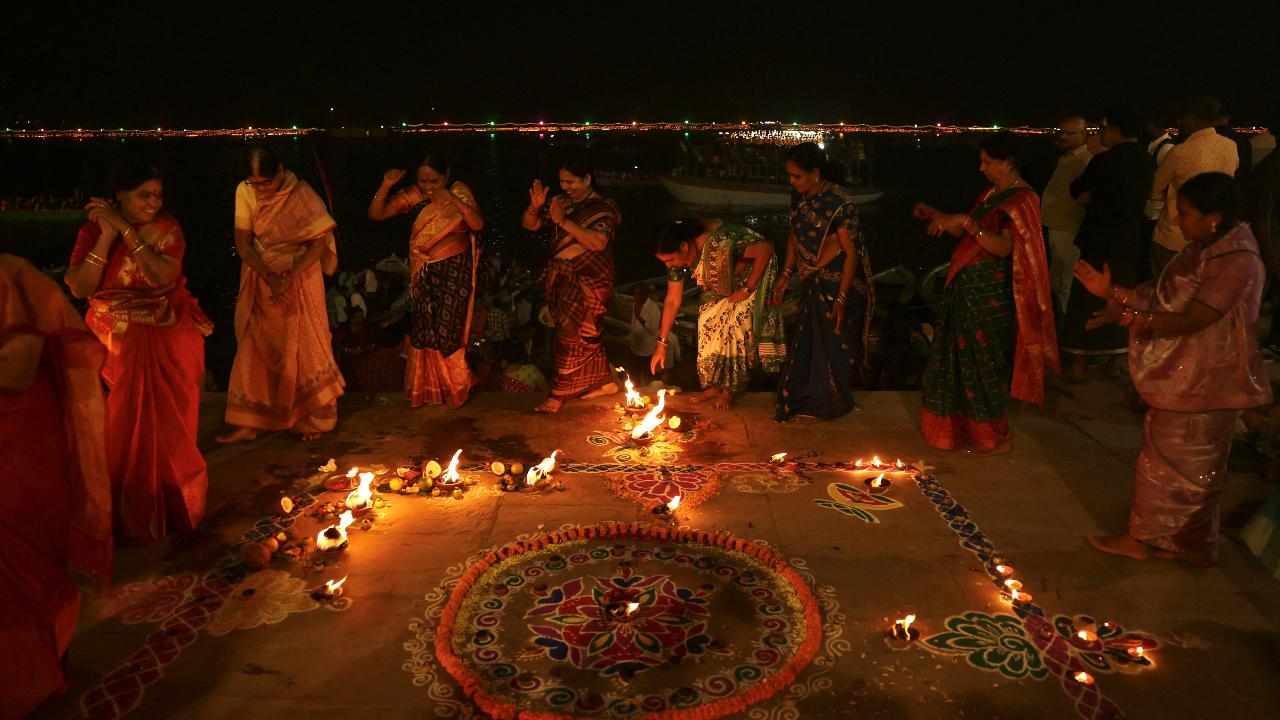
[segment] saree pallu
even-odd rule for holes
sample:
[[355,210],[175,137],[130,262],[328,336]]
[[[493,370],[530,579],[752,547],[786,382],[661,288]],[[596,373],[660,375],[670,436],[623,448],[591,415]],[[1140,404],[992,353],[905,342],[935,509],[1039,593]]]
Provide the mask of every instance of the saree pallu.
[[230,377],[225,417],[228,424],[265,431],[288,430],[301,434],[327,433],[337,425],[337,400],[346,385],[333,356],[332,339],[327,320],[323,273],[332,274],[337,261],[332,232],[335,224],[312,189],[290,174],[280,191],[260,200],[252,218],[255,249],[272,273],[288,272],[295,258],[305,252],[310,241],[326,244],[321,259],[289,278],[283,299],[273,303],[267,281],[243,263],[235,315],[237,350]]
[[21,392],[0,392],[0,466],[5,469],[4,502],[0,502],[0,648],[0,717],[24,717],[66,684],[61,660],[73,636],[80,603],[79,588],[66,576],[69,563],[104,581],[109,578],[112,549],[111,522],[111,484],[106,468],[103,428],[105,412],[99,375],[105,353],[56,284],[26,262],[12,256],[0,255],[0,342],[15,334],[31,334],[43,338],[42,353],[33,382]]
[[921,426],[926,442],[941,449],[956,449],[969,443],[981,449],[994,449],[1008,440],[1007,406],[1010,397],[1042,405],[1045,370],[1059,372],[1059,360],[1037,195],[1027,188],[1012,188],[998,194],[988,188],[970,214],[982,230],[997,234],[1007,229],[1012,237],[1011,255],[999,259],[986,252],[973,236],[966,236],[953,252],[939,320],[923,382]]
[[923,384],[921,421],[924,437],[931,446],[949,450],[971,445],[983,449],[994,449],[1008,440],[1009,364],[1015,331],[1013,290],[1009,280],[1010,260],[988,256],[985,260],[968,265],[955,275],[946,287],[934,337],[932,357],[926,369]]
[[[410,241],[410,257],[412,272],[409,301],[410,333],[404,345],[407,360],[404,386],[411,408],[428,403],[458,406],[466,401],[475,379],[467,363],[465,349],[469,338],[474,311],[479,254],[474,235],[469,233],[460,214],[453,205],[431,203],[421,210],[414,223]],[[459,232],[468,232],[468,248],[459,253],[439,260],[429,260],[431,248],[449,236]],[[455,182],[449,190],[471,208],[477,205],[469,188],[461,182]],[[404,203],[421,196],[416,186],[403,192]]]
[[699,306],[697,370],[702,387],[726,388],[734,392],[746,391],[753,367],[768,373],[778,373],[786,357],[780,306],[769,304],[778,264],[776,257],[771,256],[757,286],[747,298],[736,303],[730,302],[729,296],[745,287],[751,271],[750,265],[739,273],[736,268],[748,247],[757,243],[768,243],[763,237],[751,230],[724,223],[705,240],[694,277],[703,290]]
[[[197,446],[200,388],[205,376],[204,339],[213,327],[187,289],[182,275],[168,289],[153,286],[134,262],[121,242],[113,248],[98,291],[91,296],[87,323],[108,352],[101,376],[108,386],[106,431],[107,465],[113,484],[113,504],[117,531],[126,538],[154,541],[174,531],[194,530],[204,515],[208,479],[205,461]],[[139,229],[140,236],[157,252],[181,260],[184,248],[180,226],[169,216],[164,216]],[[78,262],[97,239],[97,223],[89,223],[82,231],[71,264]]]
[[1144,424],[1143,445],[1138,459],[1128,533],[1133,538],[1192,562],[1207,564],[1216,563],[1220,500],[1227,483],[1227,465],[1235,423],[1243,411],[1237,409],[1200,412],[1177,412],[1152,408],[1147,413]]
[[603,318],[613,289],[614,266],[612,257],[607,248],[601,252],[587,251],[569,260],[553,259],[549,265],[546,287],[548,305],[555,324],[553,350],[555,374],[551,381],[551,396],[562,399],[572,397],[603,385],[613,379],[603,343]]

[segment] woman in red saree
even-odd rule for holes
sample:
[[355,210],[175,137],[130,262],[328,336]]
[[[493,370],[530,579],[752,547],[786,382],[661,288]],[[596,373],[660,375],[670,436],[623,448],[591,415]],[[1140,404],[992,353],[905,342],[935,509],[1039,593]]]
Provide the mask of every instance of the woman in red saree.
[[555,370],[548,398],[536,408],[537,412],[556,413],[565,400],[577,397],[592,398],[618,391],[603,345],[603,319],[614,285],[614,263],[610,246],[622,217],[616,203],[597,194],[592,187],[592,170],[584,148],[571,148],[559,162],[559,181],[564,194],[547,203],[547,189],[536,179],[530,191],[530,202],[521,219],[525,230],[538,231],[548,223],[556,225],[552,235],[552,259],[548,269],[546,284],[547,303],[555,325],[553,352]]
[[1084,287],[1107,304],[1085,326],[1090,329],[1116,322],[1129,330],[1129,369],[1136,388],[1147,406],[1142,447],[1137,460],[1133,496],[1126,534],[1088,539],[1100,551],[1140,559],[1179,559],[1205,567],[1216,563],[1220,501],[1227,482],[1227,465],[1236,423],[1243,410],[1272,402],[1272,391],[1255,333],[1265,279],[1265,267],[1249,224],[1241,222],[1243,201],[1232,177],[1222,173],[1201,173],[1181,185],[1176,198],[1177,222],[1189,244],[1168,264],[1158,279],[1131,289],[1112,284],[1109,266],[1100,271],[1081,260],[1074,274]]
[[1045,370],[1060,371],[1038,197],[1021,178],[1017,166],[1017,144],[1012,133],[1000,132],[982,142],[980,169],[991,183],[969,214],[944,214],[920,202],[915,209],[916,218],[929,221],[928,232],[935,237],[945,232],[962,238],[952,255],[930,361],[923,379],[921,426],[926,443],[948,451],[969,445],[982,452],[1001,452],[1009,449],[1008,404],[1010,397],[1042,405]]
[[76,624],[81,593],[67,575],[68,564],[82,568],[100,581],[108,580],[112,553],[111,496],[104,441],[105,411],[100,378],[105,351],[76,313],[57,284],[28,263],[12,255],[0,254],[0,465],[5,472],[4,501],[0,503],[0,649],[0,718],[22,718],[70,682],[64,672],[64,657]]
[[224,443],[256,439],[258,431],[290,430],[308,441],[336,427],[337,401],[346,385],[334,358],[326,308],[323,274],[333,275],[338,263],[333,229],[337,226],[318,196],[307,183],[288,170],[272,150],[259,146],[248,150],[248,178],[237,187],[234,232],[236,248],[243,260],[235,317],[237,351],[230,376],[225,419],[234,428],[216,438]]
[[106,433],[108,472],[112,480],[116,526],[122,536],[138,540],[156,540],[171,532],[195,529],[204,515],[207,484],[206,464],[197,446],[200,389],[204,376],[204,337],[212,333],[212,325],[186,287],[181,264],[186,245],[179,221],[162,208],[163,185],[156,170],[142,161],[128,160],[114,168],[108,186],[115,202],[95,198],[89,205],[90,221],[80,229],[65,278],[74,296],[89,298],[88,325],[108,351],[102,375],[108,387]]
[[476,379],[466,361],[466,347],[476,301],[476,278],[479,256],[475,235],[483,228],[483,218],[470,188],[460,181],[450,182],[450,168],[442,152],[430,151],[417,170],[417,183],[387,199],[389,191],[405,174],[403,170],[389,169],[369,205],[368,216],[378,222],[420,207],[410,235],[410,332],[405,344],[406,364],[405,392],[412,408],[428,403],[458,407],[465,402]]

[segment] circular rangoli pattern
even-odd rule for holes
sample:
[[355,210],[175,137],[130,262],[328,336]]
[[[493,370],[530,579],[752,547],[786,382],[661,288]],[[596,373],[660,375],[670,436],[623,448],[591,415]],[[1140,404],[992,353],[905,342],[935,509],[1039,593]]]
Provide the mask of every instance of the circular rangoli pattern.
[[454,586],[441,613],[434,639],[436,657],[461,688],[483,710],[499,718],[628,717],[661,713],[663,717],[718,717],[746,709],[787,687],[814,658],[823,642],[819,604],[800,573],[765,547],[724,534],[632,524],[608,523],[565,530],[503,546],[471,565]]

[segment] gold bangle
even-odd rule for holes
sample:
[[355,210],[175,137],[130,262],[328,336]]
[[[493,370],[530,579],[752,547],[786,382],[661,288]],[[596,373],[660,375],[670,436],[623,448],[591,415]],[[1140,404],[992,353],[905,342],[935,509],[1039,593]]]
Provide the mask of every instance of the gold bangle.
[[85,262],[105,268],[106,262],[104,259],[94,253],[90,252],[83,259]]

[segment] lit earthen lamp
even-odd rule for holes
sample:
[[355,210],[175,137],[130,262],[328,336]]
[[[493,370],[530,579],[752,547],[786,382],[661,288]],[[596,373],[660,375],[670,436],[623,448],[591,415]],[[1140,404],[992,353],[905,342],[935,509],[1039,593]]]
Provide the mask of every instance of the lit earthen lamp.
[[316,549],[322,552],[338,552],[346,548],[348,541],[346,530],[354,520],[353,511],[347,510],[340,517],[339,524],[327,527],[319,532],[316,537]]
[[1093,685],[1095,682],[1093,676],[1088,673],[1080,670],[1073,675],[1073,679],[1078,683],[1085,686]]
[[642,421],[636,425],[631,432],[631,440],[638,445],[647,445],[652,443],[654,439],[654,431],[664,422],[665,418],[662,414],[665,407],[665,396],[666,392],[665,388],[658,391],[658,402],[648,413]]
[[895,621],[888,631],[890,638],[897,644],[904,647],[919,638],[920,634],[918,629],[910,627],[916,620],[916,614],[908,614],[903,618]]
[[551,455],[529,469],[526,475],[526,487],[533,488],[540,483],[544,483],[549,481],[556,464],[558,449],[553,451]]
[[373,507],[373,499],[370,487],[376,475],[371,472],[361,472],[359,476],[359,487],[347,495],[344,502],[347,508],[357,514],[363,514]]
[[770,462],[774,464],[781,464],[785,459],[788,453],[784,452],[780,452],[775,454],[770,457]]
[[885,477],[885,472],[880,472],[875,478],[868,478],[864,481],[868,488],[875,490],[883,490],[888,488],[893,485],[892,481]]
[[681,495],[676,495],[668,501],[653,508],[652,513],[660,517],[670,517],[674,522],[675,518],[675,512],[679,506],[681,501]]
[[[634,415],[638,415],[644,411],[648,404],[640,393],[636,391],[628,373],[625,379],[624,385],[625,389],[625,399],[623,407],[626,413]],[[625,368],[616,368],[617,372],[625,373]]]
[[330,580],[323,585],[316,588],[310,593],[312,598],[319,602],[331,602],[341,597],[343,592],[342,587],[348,577],[345,576],[338,581]]

